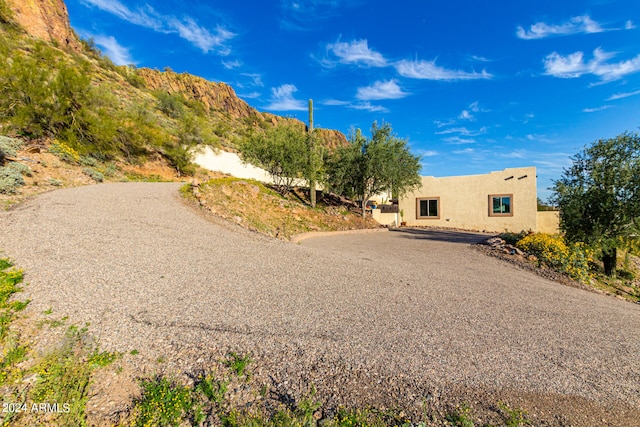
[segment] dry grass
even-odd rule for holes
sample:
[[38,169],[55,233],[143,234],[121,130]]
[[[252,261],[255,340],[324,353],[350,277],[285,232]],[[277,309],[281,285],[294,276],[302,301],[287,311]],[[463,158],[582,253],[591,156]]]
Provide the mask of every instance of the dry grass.
[[377,228],[381,226],[369,217],[364,222],[361,213],[353,204],[335,197],[329,196],[318,197],[317,208],[310,208],[307,201],[307,192],[299,189],[284,197],[269,187],[257,181],[228,177],[218,177],[199,185],[198,190],[198,197],[211,212],[223,218],[255,231],[271,236],[283,239],[288,239],[297,234],[313,231],[332,231],[371,228]]

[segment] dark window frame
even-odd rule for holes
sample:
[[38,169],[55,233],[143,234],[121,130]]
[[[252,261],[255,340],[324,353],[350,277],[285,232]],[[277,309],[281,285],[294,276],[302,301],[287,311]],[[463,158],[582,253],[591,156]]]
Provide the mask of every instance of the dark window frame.
[[[439,195],[438,197],[434,196],[435,197],[424,197],[416,198],[416,219],[420,220],[423,219],[433,220],[440,219],[441,215],[441,210],[440,199]],[[420,205],[421,201],[431,201],[435,200],[437,204],[436,206],[437,212],[437,216],[420,216]],[[429,208],[427,204],[427,211],[429,211]]]
[[[488,197],[488,212],[490,217],[510,217],[514,216],[514,198],[512,193],[510,194],[490,194]],[[509,213],[495,213],[493,207],[493,203],[495,198],[509,198]],[[502,200],[501,203],[502,205]]]

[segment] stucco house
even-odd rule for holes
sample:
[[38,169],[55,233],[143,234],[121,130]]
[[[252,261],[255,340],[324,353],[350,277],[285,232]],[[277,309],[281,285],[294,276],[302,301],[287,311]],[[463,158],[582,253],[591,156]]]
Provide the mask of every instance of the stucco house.
[[[398,200],[398,208],[402,214],[400,221],[405,221],[407,226],[433,226],[492,232],[512,231],[517,232],[524,230],[553,233],[558,232],[558,212],[537,212],[537,183],[535,167],[511,168],[486,174],[435,178],[430,176],[422,177],[422,186]],[[397,220],[394,214],[382,214],[374,212],[374,217],[378,217],[379,222],[391,224]]]

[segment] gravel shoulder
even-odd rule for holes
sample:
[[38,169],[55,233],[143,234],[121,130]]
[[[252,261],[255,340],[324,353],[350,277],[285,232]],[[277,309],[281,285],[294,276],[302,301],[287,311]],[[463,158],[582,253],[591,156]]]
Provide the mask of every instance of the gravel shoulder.
[[353,234],[308,239],[300,244],[286,243],[212,221],[185,204],[178,195],[179,183],[117,183],[67,189],[44,194],[0,215],[0,249],[27,273],[24,297],[32,299],[27,311],[36,318],[48,309],[76,324],[88,323],[105,350],[141,352],[130,361],[132,371],[144,376],[160,372],[188,373],[207,368],[229,351],[250,352],[256,361],[255,376],[297,397],[314,384],[322,401],[335,406],[405,407],[409,411],[422,411],[425,404],[435,411],[446,402],[469,402],[482,412],[501,399],[526,409],[540,425],[640,425],[640,306],[554,283],[475,251],[468,244],[485,236],[436,231]]

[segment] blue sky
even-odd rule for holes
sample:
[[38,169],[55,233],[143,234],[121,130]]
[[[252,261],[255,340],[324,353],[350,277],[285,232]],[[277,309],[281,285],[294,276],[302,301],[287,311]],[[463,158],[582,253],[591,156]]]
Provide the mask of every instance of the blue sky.
[[66,0],[73,28],[84,38],[93,37],[100,48],[116,63],[186,72],[231,85],[240,97],[259,110],[307,120],[307,99],[314,99],[316,126],[348,132],[352,127],[368,130],[374,120],[389,122],[399,137],[407,138],[414,153],[422,156],[422,175],[445,176],[482,173],[518,166],[537,166],[539,195],[546,200],[552,183],[570,163],[570,157],[590,142],[640,128],[640,2],[634,0],[546,1],[399,0],[394,2],[351,0],[196,1],[190,0]]

